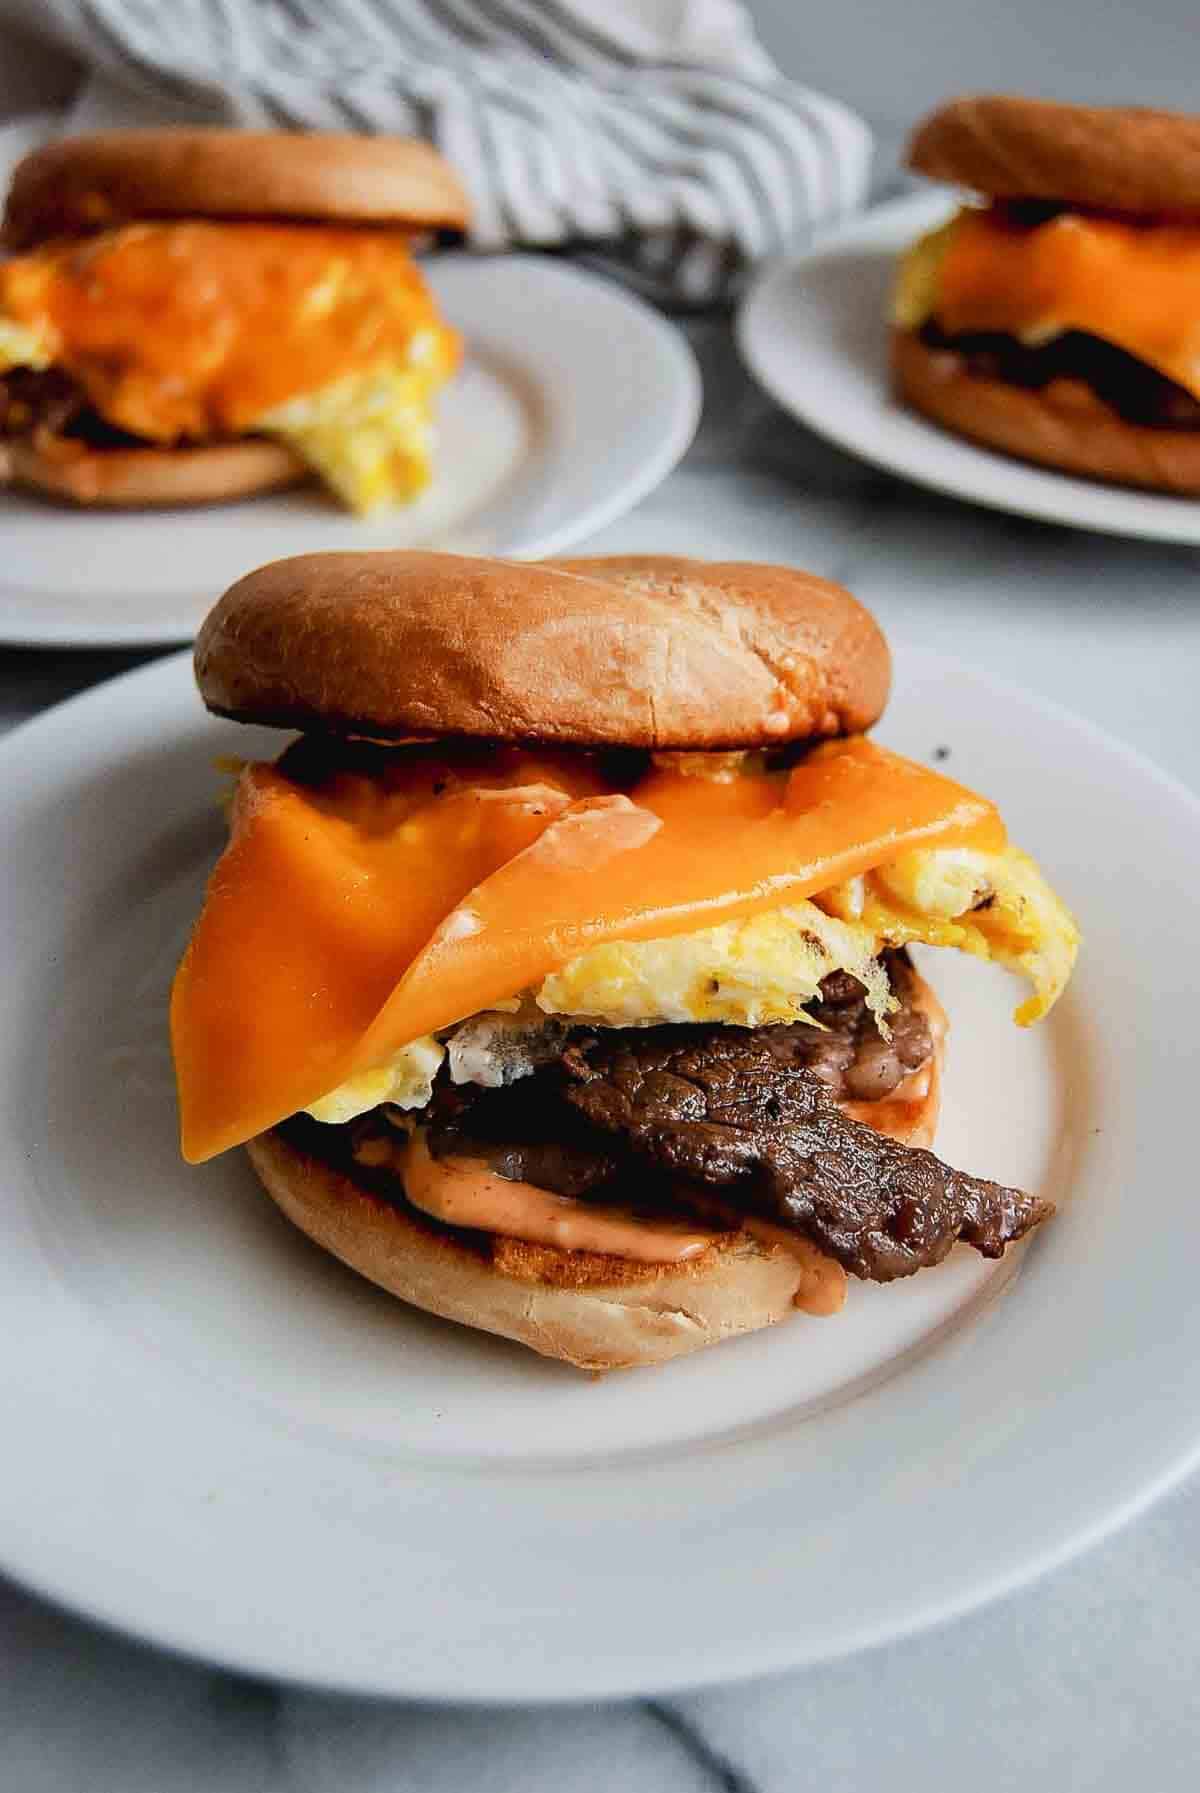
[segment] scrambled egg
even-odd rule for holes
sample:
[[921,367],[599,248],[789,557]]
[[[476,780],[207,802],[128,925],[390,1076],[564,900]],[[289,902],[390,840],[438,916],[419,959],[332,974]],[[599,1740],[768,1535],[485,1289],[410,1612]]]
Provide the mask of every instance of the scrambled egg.
[[861,878],[823,892],[815,900],[832,914],[861,923],[884,947],[917,943],[956,948],[984,959],[992,959],[1029,979],[1034,991],[1015,1011],[1014,1020],[1024,1027],[1042,1018],[1057,1000],[1072,971],[1080,940],[1077,926],[1032,859],[1012,845],[997,854],[950,848],[913,851]]
[[871,1010],[883,1021],[891,1002],[886,975],[878,962],[876,941],[867,928],[826,913],[814,903],[804,901],[688,934],[639,942],[612,942],[593,947],[544,980],[534,995],[539,1008],[550,1014],[566,1014],[620,1027],[659,1022],[712,1022],[752,1027],[801,1019],[804,1005],[815,999],[821,979],[838,968],[850,972],[866,986]]
[[254,429],[280,438],[313,469],[349,508],[361,514],[415,497],[430,481],[433,428],[431,414],[432,398],[449,373],[443,343],[433,330],[415,334],[406,361],[345,378],[318,392],[291,399],[256,419]]
[[[921,849],[805,901],[684,935],[637,942],[611,942],[591,948],[545,979],[533,994],[537,1009],[549,1016],[572,1016],[599,1025],[626,1026],[664,1022],[716,1022],[750,1027],[799,1020],[826,975],[839,968],[860,979],[882,1032],[894,1002],[878,955],[884,947],[917,943],[956,948],[1019,972],[1032,984],[1032,993],[1014,1012],[1019,1025],[1029,1025],[1047,1013],[1071,974],[1079,943],[1077,926],[1029,856],[1011,846],[996,854],[961,848]],[[428,1036],[404,1047],[386,1065],[350,1080],[307,1111],[320,1120],[343,1121],[383,1102],[414,1109],[428,1101],[445,1048]]]
[[891,321],[898,329],[916,331],[936,312],[942,265],[964,213],[960,210],[942,225],[918,239],[905,253],[899,262],[891,306]]
[[311,1105],[306,1112],[320,1121],[332,1124],[343,1123],[372,1108],[387,1102],[406,1109],[423,1107],[430,1099],[434,1078],[445,1056],[443,1045],[429,1035],[409,1043],[383,1065],[348,1080],[328,1095]]
[[48,367],[52,358],[48,345],[38,332],[26,326],[0,316],[0,375],[15,367],[26,367],[40,371]]

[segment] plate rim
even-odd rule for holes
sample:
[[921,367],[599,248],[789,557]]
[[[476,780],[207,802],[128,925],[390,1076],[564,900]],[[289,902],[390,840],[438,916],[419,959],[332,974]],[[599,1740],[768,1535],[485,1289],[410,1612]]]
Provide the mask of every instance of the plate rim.
[[[1111,1502],[1104,1493],[1094,1497],[1095,1517],[1013,1566],[965,1583],[958,1598],[936,1597],[898,1623],[886,1617],[847,1628],[833,1649],[729,1646],[713,1671],[672,1673],[660,1664],[648,1680],[640,1667],[626,1679],[610,1678],[600,1685],[568,1683],[541,1689],[537,1697],[546,1704],[684,1691],[833,1660],[946,1622],[1030,1583],[1113,1534],[1177,1485],[1200,1464],[1200,1424],[1187,1447],[1128,1495]],[[399,1685],[385,1676],[377,1685],[365,1684],[360,1674],[340,1678],[335,1668],[318,1678],[290,1669],[285,1661],[228,1649],[215,1652],[200,1641],[132,1621],[119,1602],[104,1604],[78,1599],[61,1579],[13,1566],[6,1548],[0,1543],[0,1567],[16,1581],[67,1610],[78,1612],[111,1630],[146,1638],[160,1647],[197,1661],[217,1661],[248,1673],[267,1674],[288,1685],[492,1706],[531,1696],[526,1688],[464,1689],[445,1676]],[[7,732],[0,744],[0,771],[10,741],[15,759],[25,761],[39,734],[73,733],[81,712],[111,703],[122,688],[161,683],[168,688],[186,671],[190,657],[186,650],[120,674],[43,712]],[[989,674],[983,681],[997,697],[1020,697],[1025,705],[1125,761],[1140,776],[1148,778],[1187,811],[1194,829],[1200,834],[1200,796],[1149,756],[1068,707]],[[957,658],[916,647],[902,650],[926,668],[964,668]],[[183,715],[181,729],[195,717]]]
[[[682,329],[637,294],[597,272],[546,253],[529,250],[486,252],[462,248],[438,252],[426,269],[435,283],[441,271],[454,281],[470,268],[484,289],[490,277],[533,276],[568,299],[599,300],[621,314],[624,329],[637,329],[672,390],[653,412],[657,435],[638,461],[551,528],[538,528],[533,519],[490,549],[496,558],[531,559],[553,556],[601,531],[655,491],[684,458],[700,424],[704,388],[697,357]],[[169,647],[193,638],[170,622],[107,623],[91,627],[69,620],[37,626],[9,623],[5,617],[7,592],[0,584],[0,647],[126,649]],[[538,361],[532,347],[523,370],[539,392]],[[63,522],[62,512],[47,506],[47,528]],[[554,305],[557,319],[571,319],[571,304]],[[230,506],[209,506],[218,525]],[[379,550],[383,544],[363,542],[362,552]],[[43,594],[35,594],[22,601],[36,602]],[[169,507],[158,515],[175,515]]]
[[[839,429],[828,408],[811,407],[777,380],[762,346],[765,315],[778,296],[805,268],[851,246],[883,253],[877,233],[902,226],[917,234],[932,227],[954,209],[956,195],[943,191],[911,191],[888,199],[821,233],[802,251],[777,258],[759,270],[743,295],[734,319],[734,338],[744,366],[763,391],[784,411],[843,452],[906,483],[991,512],[1101,535],[1180,546],[1200,546],[1200,499],[1142,490],[1045,468],[958,437],[915,413],[904,412],[904,424],[937,444],[951,457],[949,473],[914,466],[904,453],[878,447],[855,430]],[[1072,506],[1073,488],[1108,495],[1118,512],[1129,502],[1165,507],[1160,520],[1081,518]],[[977,490],[972,468],[1007,469],[1045,496],[1007,498],[1000,493]],[[1169,525],[1172,511],[1182,520],[1179,528]]]

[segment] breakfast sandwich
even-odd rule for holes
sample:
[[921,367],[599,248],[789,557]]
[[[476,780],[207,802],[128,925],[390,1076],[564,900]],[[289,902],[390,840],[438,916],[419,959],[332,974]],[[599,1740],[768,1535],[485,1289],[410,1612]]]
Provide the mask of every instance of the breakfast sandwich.
[[197,1164],[241,1145],[282,1212],[339,1258],[407,1302],[588,1368],[649,1364],[803,1313],[829,1316],[845,1302],[848,1276],[888,1282],[938,1264],[959,1240],[994,1258],[1050,1214],[1046,1200],[951,1168],[932,1154],[947,1017],[908,953],[914,942],[995,960],[1026,980],[1018,1024],[1044,1017],[1070,977],[1079,939],[1070,915],[984,796],[869,739],[889,693],[890,654],[874,619],[841,587],[792,568],[655,556],[516,563],[423,553],[306,555],[265,566],[228,590],[200,630],[194,661],[203,701],[218,715],[298,731],[277,760],[238,768],[230,835],[173,986],[171,1020],[185,1158]]
[[910,167],[978,195],[912,247],[902,261],[893,301],[892,367],[897,391],[908,404],[950,430],[1019,457],[1074,473],[1178,493],[1200,492],[1200,118],[1134,108],[1095,108],[1000,96],[957,98],[919,126],[908,149]]
[[440,317],[412,254],[413,238],[466,225],[466,199],[454,172],[428,144],[398,138],[165,128],[59,139],[25,158],[15,169],[2,228],[8,258],[0,262],[0,477],[83,505],[178,504],[246,496],[316,477],[347,507],[361,513],[414,498],[430,479],[431,401],[459,362],[460,341]]

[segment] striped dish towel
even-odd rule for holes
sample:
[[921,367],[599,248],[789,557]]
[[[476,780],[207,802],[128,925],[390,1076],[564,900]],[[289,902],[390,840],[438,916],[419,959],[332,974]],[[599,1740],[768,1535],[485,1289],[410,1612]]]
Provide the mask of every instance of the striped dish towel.
[[660,299],[698,305],[729,296],[747,267],[809,237],[863,201],[872,146],[866,125],[843,104],[781,78],[734,0],[465,0],[54,0],[0,0],[0,15],[73,52],[90,72],[65,128],[181,122],[392,132],[427,136],[456,165],[474,206],[473,242],[481,249],[526,246],[580,250]]

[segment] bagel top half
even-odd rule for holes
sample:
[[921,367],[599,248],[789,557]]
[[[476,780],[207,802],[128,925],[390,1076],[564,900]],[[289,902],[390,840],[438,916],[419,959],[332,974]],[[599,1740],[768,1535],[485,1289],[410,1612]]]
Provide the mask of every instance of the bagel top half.
[[1005,95],[960,96],[941,106],[917,127],[908,147],[907,164],[917,172],[995,198],[1052,202],[1151,217],[1171,216],[1200,219],[1200,117],[1139,107],[1077,105]]
[[940,108],[919,126],[909,146],[909,165],[922,174],[972,191],[956,213],[916,241],[901,258],[891,307],[894,385],[905,402],[946,428],[983,445],[1069,473],[1188,495],[1200,493],[1200,372],[1194,321],[1200,308],[1200,118],[1138,108],[1073,106],[1001,95],[961,97]]
[[211,613],[197,639],[195,660],[199,690],[210,709],[238,720],[382,739],[455,735],[487,739],[671,750],[757,747],[864,731],[877,719],[886,701],[891,671],[887,643],[873,618],[847,591],[828,581],[791,568],[649,555],[525,563],[417,552],[307,555],[272,563],[234,584]]
[[469,203],[456,173],[431,145],[419,140],[384,136],[178,127],[116,130],[56,139],[24,158],[14,172],[4,216],[3,243],[10,250],[23,250],[53,237],[90,234],[142,219],[170,218],[322,220],[329,223],[395,225],[421,231],[465,228]]

